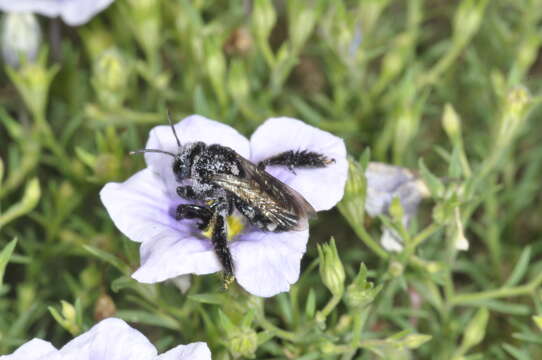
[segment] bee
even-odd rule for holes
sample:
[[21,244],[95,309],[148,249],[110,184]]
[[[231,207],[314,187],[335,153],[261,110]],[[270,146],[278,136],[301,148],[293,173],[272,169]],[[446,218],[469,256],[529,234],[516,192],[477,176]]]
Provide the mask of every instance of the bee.
[[240,155],[229,147],[216,144],[207,144],[201,142],[181,144],[168,112],[168,120],[179,148],[176,154],[158,149],[143,149],[130,152],[130,154],[150,152],[161,153],[173,157],[172,172],[178,184],[176,191],[180,197],[195,203],[178,205],[175,214],[176,220],[196,219],[200,230],[210,230],[212,246],[223,268],[225,288],[234,280],[234,265],[227,241],[227,225],[226,218],[236,211],[246,218],[248,223],[261,231],[276,232],[305,230],[308,226],[308,220],[315,215],[315,210],[303,196],[289,186],[270,174],[265,170],[267,166],[285,166],[295,174],[295,167],[320,168],[332,164],[335,160],[319,153],[305,150],[292,150],[283,152],[255,164]]

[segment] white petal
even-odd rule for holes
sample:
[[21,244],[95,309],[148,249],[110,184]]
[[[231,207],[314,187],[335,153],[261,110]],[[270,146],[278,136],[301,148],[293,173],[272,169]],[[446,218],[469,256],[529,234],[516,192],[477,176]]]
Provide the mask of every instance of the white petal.
[[119,319],[111,318],[102,321],[93,327],[88,331],[77,337],[65,345],[60,351],[63,360],[124,360],[128,359],[133,360],[144,360],[153,359],[157,354],[155,347],[149,342],[145,336],[135,329],[131,328],[128,324]]
[[182,294],[184,294],[188,291],[191,286],[191,275],[180,275],[176,277],[175,277],[170,280],[179,290]]
[[159,238],[152,242],[147,242],[143,243],[140,249],[141,259],[141,267],[131,276],[135,279],[144,283],[154,283],[174,278],[180,275],[193,273],[198,275],[213,273],[221,270],[222,268],[216,256],[210,241],[208,239],[195,237],[188,234],[184,235],[180,234],[164,234]]
[[309,235],[308,230],[275,233],[255,231],[241,236],[229,246],[234,260],[234,270],[237,281],[243,288],[252,294],[264,297],[269,297],[289,290],[290,286],[298,280],[300,271],[300,262],[305,251]]
[[365,173],[367,181],[367,191],[365,203],[365,209],[370,216],[374,216],[386,213],[394,196],[398,196],[407,216],[412,217],[415,215],[418,205],[424,195],[417,177],[406,168],[380,163],[370,162]]
[[0,10],[8,12],[32,12],[51,17],[61,16],[68,25],[75,26],[85,23],[96,14],[109,6],[114,0],[0,0]]
[[211,360],[211,353],[206,343],[202,342],[198,342],[185,345],[180,345],[176,347],[157,357],[156,360]]
[[101,200],[118,229],[133,241],[143,242],[167,236],[180,237],[179,233],[188,233],[191,228],[189,224],[175,220],[173,215],[176,205],[183,202],[182,198],[174,199],[170,198],[161,179],[148,168],[138,172],[123,183],[107,183],[100,193]]
[[16,351],[9,355],[0,356],[0,360],[48,360],[59,359],[58,350],[50,343],[46,341],[39,339],[35,338],[19,347]]
[[299,192],[317,211],[330,209],[342,198],[347,177],[348,166],[344,141],[340,138],[293,118],[282,117],[268,119],[255,131],[250,140],[251,152],[251,160],[256,163],[277,154],[291,150],[307,150],[317,152],[335,160],[335,163],[331,164],[324,168],[295,168],[296,175],[283,166],[269,166],[267,171]]
[[383,227],[383,232],[381,238],[381,243],[382,247],[388,251],[395,252],[401,252],[403,249],[402,239],[396,231],[387,227]]
[[66,1],[61,11],[61,17],[67,24],[71,26],[75,26],[83,24],[87,22],[98,13],[108,7],[114,0],[73,0],[71,1]]
[[[185,118],[178,123],[174,125],[177,134],[182,145],[194,142],[201,141],[209,145],[214,144],[218,144],[232,148],[234,150],[243,157],[248,158],[250,153],[250,148],[248,140],[231,127],[216,121],[211,120],[199,115],[192,115]],[[162,177],[166,182],[168,190],[172,195],[175,195],[176,181],[172,171],[173,158],[167,155],[156,153],[146,153],[145,158],[147,165],[154,171]],[[150,132],[145,148],[150,149],[157,149],[177,154],[179,150],[177,143],[170,125],[162,125],[153,128]]]

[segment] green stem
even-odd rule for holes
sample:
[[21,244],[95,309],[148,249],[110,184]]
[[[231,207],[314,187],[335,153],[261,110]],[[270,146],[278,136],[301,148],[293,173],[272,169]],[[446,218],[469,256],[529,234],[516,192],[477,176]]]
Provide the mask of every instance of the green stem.
[[256,318],[258,322],[265,330],[269,331],[277,336],[281,338],[292,342],[296,342],[299,340],[299,336],[295,333],[281,329],[266,319],[264,315],[256,311]]
[[351,226],[356,234],[365,244],[368,247],[377,255],[381,258],[385,260],[389,258],[389,254],[379,245],[365,229],[364,227],[354,222],[349,220]]
[[481,301],[485,300],[509,297],[524,295],[533,293],[538,286],[542,283],[542,274],[539,274],[534,280],[527,284],[519,286],[513,287],[502,287],[498,289],[491,290],[475,293],[459,294],[461,295],[452,296],[450,302],[453,305],[458,305]]
[[421,231],[412,241],[413,247],[415,248],[432,235],[440,229],[440,225],[439,225],[435,223],[431,223],[431,224]]
[[341,293],[342,294],[333,295],[326,305],[322,310],[318,312],[317,317],[318,318],[325,319],[334,309],[337,306],[341,299],[343,294]]

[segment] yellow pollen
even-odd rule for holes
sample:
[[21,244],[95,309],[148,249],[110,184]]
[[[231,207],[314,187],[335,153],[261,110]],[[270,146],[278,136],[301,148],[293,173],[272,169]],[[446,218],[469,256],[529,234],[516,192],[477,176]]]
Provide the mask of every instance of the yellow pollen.
[[[245,225],[240,217],[234,216],[226,216],[227,230],[227,240],[230,241],[236,236],[243,231]],[[213,225],[211,222],[209,225],[202,233],[204,236],[210,239],[212,238],[212,231]]]

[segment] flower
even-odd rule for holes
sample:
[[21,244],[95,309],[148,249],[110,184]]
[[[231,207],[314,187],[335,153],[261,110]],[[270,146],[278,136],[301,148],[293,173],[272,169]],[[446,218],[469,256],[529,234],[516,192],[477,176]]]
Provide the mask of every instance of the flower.
[[125,321],[115,318],[108,318],[98,323],[88,331],[78,336],[58,350],[49,342],[36,338],[24,344],[13,353],[9,355],[0,356],[0,360],[87,360],[96,359],[119,360],[129,359],[146,360],[211,360],[211,353],[205,342],[198,342],[185,345],[180,345],[158,356],[157,350],[142,333],[131,327]]
[[[167,280],[184,274],[207,274],[217,272],[222,268],[215,254],[211,241],[198,230],[194,224],[187,221],[177,221],[171,214],[177,205],[188,202],[176,194],[177,183],[172,172],[172,158],[163,154],[145,153],[145,160],[148,167],[140,171],[123,183],[107,183],[100,193],[101,199],[117,228],[133,241],[140,242],[141,266],[132,276],[140,282],[151,283]],[[255,163],[277,154],[290,150],[307,150],[322,153],[336,162],[324,168],[296,168],[295,173],[282,166],[270,166],[266,168],[268,172],[300,193],[317,211],[330,209],[342,198],[347,175],[346,149],[342,139],[292,118],[272,118],[263,123],[248,140],[231,127],[193,114],[174,126],[182,144],[198,141],[230,147],[240,155]],[[305,252],[309,234],[308,230],[281,232],[263,232],[248,226],[233,238],[229,245],[234,263],[234,273],[238,283],[246,290],[255,295],[267,297],[286,291],[299,278],[301,258]],[[158,126],[151,130],[146,148],[163,150],[176,153],[178,148],[170,126]]]
[[[415,216],[419,204],[421,200],[429,195],[429,191],[423,181],[408,169],[397,166],[389,165],[382,163],[370,162],[365,172],[365,176],[367,180],[367,188],[365,204],[365,209],[370,216],[375,216],[387,213],[394,197],[398,197],[404,210],[403,225],[407,226],[410,220]],[[384,226],[380,244],[388,251],[400,251],[403,249],[402,240],[397,232],[393,229]]]
[[41,30],[38,22],[36,18],[33,14],[25,13],[7,13],[2,18],[2,24],[0,32],[1,36],[1,43],[2,57],[7,64],[15,68],[19,67],[21,63],[21,57],[24,57],[24,60],[32,62],[36,59],[41,41]]
[[83,24],[87,22],[95,15],[109,6],[114,0],[0,0],[0,10],[7,12],[29,12],[38,13],[45,16],[52,17],[60,16],[69,26],[75,26]]

